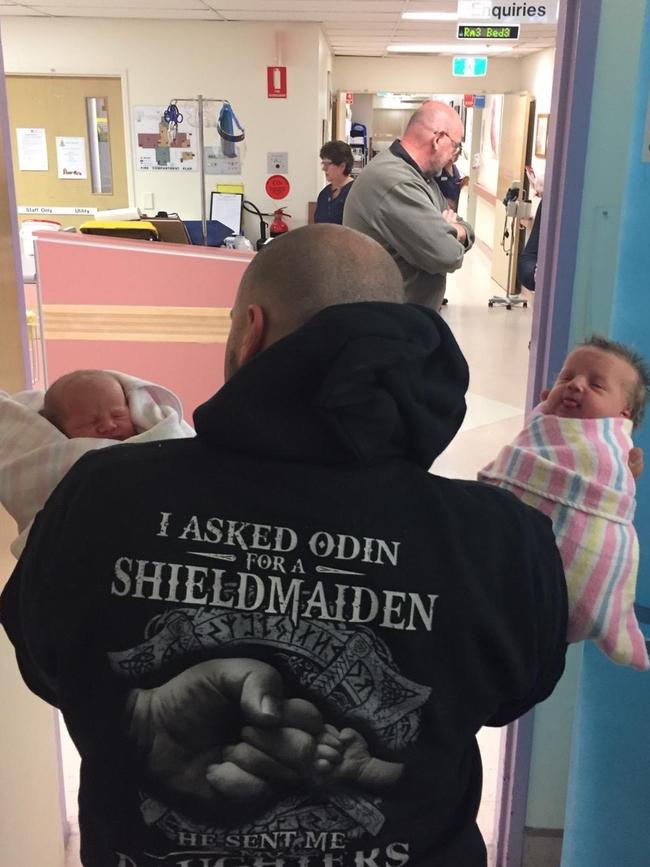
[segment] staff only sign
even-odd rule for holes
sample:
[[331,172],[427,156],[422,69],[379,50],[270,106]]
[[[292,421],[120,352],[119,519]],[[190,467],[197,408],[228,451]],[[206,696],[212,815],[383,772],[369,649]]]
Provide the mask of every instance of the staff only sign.
[[458,0],[458,20],[478,20],[486,22],[539,24],[549,24],[557,22],[558,8],[558,0],[544,0],[538,3],[521,2],[517,3],[495,3],[488,0]]

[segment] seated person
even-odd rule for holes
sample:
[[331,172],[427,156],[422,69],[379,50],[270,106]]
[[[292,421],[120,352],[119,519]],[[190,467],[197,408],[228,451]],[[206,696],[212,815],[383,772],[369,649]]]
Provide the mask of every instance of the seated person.
[[73,464],[87,451],[102,448],[122,441],[134,443],[194,436],[194,430],[184,421],[181,403],[168,389],[122,373],[97,370],[79,370],[64,375],[55,381],[46,392],[33,390],[11,395],[0,391],[0,501],[17,523],[19,534],[10,547],[16,558],[23,549],[32,521],[51,493]]
[[551,517],[568,584],[569,608],[568,642],[592,639],[614,661],[643,671],[649,667],[648,652],[633,610],[638,562],[638,541],[632,521],[635,509],[635,469],[643,457],[632,447],[630,432],[642,419],[650,383],[650,371],[641,356],[621,344],[594,335],[568,355],[552,389],[541,392],[542,403],[533,411],[526,425],[511,444],[503,448],[495,460],[481,471],[478,479],[504,488]]

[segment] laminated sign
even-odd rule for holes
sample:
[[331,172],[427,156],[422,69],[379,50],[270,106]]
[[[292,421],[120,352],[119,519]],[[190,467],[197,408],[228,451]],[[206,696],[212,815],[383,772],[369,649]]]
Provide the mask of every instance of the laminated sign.
[[273,66],[267,68],[267,94],[268,98],[287,98],[287,70],[285,66]]
[[558,12],[558,0],[542,0],[542,2],[495,3],[488,0],[458,0],[457,12],[459,21],[470,20],[488,23],[529,24],[551,24],[557,22]]

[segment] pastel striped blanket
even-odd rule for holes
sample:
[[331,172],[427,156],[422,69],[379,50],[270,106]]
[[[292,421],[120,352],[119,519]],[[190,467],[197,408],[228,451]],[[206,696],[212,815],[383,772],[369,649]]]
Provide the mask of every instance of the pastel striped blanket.
[[[78,438],[70,439],[39,413],[43,406],[44,391],[24,391],[12,396],[0,391],[0,501],[17,523],[19,534],[10,547],[17,558],[24,547],[32,521],[56,486],[74,463],[88,451],[122,444],[113,439]],[[178,398],[168,389],[116,371],[109,371],[119,380],[124,390],[133,422],[139,433],[124,442],[136,443],[194,436],[195,432],[183,419],[182,407]]]
[[567,580],[570,612],[568,642],[591,639],[615,662],[645,671],[650,665],[644,639],[633,609],[639,556],[637,536],[632,522],[635,510],[635,483],[627,464],[631,446],[631,422],[623,418],[569,419],[534,413],[512,443],[502,448],[496,459],[478,473],[479,480],[508,489],[525,502],[551,517]]

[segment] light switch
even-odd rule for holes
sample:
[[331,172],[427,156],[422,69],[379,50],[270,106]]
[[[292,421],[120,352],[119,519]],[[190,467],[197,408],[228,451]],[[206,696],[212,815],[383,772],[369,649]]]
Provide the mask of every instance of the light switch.
[[142,200],[144,209],[149,210],[154,208],[154,196],[153,192],[143,192],[142,196]]

